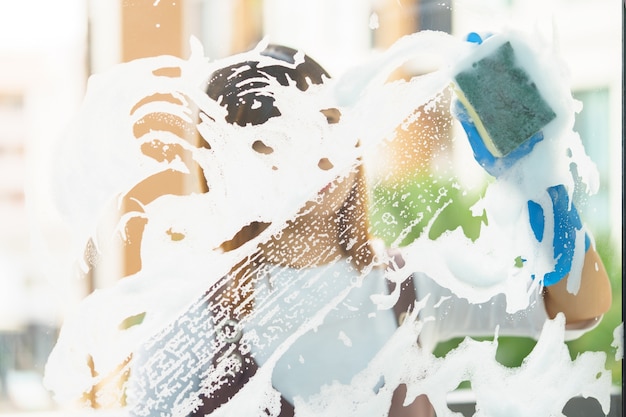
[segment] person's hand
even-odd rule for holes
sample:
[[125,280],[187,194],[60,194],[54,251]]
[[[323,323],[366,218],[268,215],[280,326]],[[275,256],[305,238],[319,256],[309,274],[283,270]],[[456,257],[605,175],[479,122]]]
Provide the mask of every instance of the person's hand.
[[576,248],[577,238],[580,233],[585,233],[585,253],[591,244],[589,237],[583,230],[583,226],[577,210],[570,202],[567,191],[563,185],[557,185],[546,189],[552,204],[551,210],[532,200],[528,201],[529,220],[534,236],[538,242],[542,242],[545,234],[546,212],[552,215],[553,223],[553,257],[555,261],[554,270],[545,274],[542,281],[546,287],[555,284],[565,277],[571,271]]
[[[554,269],[543,276],[543,284],[547,286],[557,283],[569,273],[572,267],[576,246],[577,236],[582,232],[582,224],[576,208],[571,204],[566,188],[562,185],[555,185],[545,190],[549,197],[543,200],[543,205],[535,201],[527,201],[530,225],[535,238],[540,244],[544,239],[546,223],[554,225],[552,236],[553,257],[555,262]],[[460,100],[456,99],[453,104],[453,114],[463,128],[472,149],[474,158],[485,171],[496,178],[502,176],[519,160],[533,151],[534,146],[544,138],[543,132],[539,131],[506,155],[497,156],[492,153],[470,113]],[[469,33],[465,39],[469,42],[479,44],[492,35],[483,35],[475,33]],[[589,238],[585,234],[585,251],[590,245]],[[551,221],[546,222],[546,216],[551,216]]]

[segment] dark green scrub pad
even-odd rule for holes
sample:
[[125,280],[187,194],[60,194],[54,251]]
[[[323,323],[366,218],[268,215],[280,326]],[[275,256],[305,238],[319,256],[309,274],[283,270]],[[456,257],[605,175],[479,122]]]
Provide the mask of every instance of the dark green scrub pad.
[[536,86],[524,69],[516,65],[515,52],[510,42],[506,42],[489,55],[473,63],[471,67],[458,73],[455,77],[459,98],[466,108],[489,150],[497,157],[506,156],[544,128],[551,121],[557,117],[555,113],[542,97]]

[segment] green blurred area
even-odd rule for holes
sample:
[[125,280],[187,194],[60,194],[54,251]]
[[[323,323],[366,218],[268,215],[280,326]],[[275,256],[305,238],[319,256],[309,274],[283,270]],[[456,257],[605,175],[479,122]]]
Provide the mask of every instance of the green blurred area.
[[422,234],[427,225],[432,222],[428,228],[429,238],[435,240],[448,230],[453,230],[461,227],[466,237],[474,241],[479,235],[481,224],[487,221],[486,215],[474,216],[469,208],[482,196],[482,190],[470,194],[455,183],[453,179],[435,178],[430,175],[419,175],[413,178],[403,179],[391,185],[379,185],[373,188],[370,215],[373,234],[384,241],[387,245],[400,247],[408,245]]
[[[485,213],[479,216],[474,216],[469,208],[482,197],[483,189],[472,192],[465,191],[456,182],[455,178],[438,178],[431,174],[421,174],[389,184],[379,184],[372,189],[371,204],[371,216],[372,233],[390,246],[406,246],[428,230],[428,239],[436,239],[447,230],[454,230],[460,227],[469,239],[475,240],[479,235],[481,224],[487,222]],[[613,384],[622,385],[622,360],[616,360],[616,347],[611,346],[614,342],[614,331],[622,322],[622,266],[621,251],[614,248],[608,235],[595,234],[596,248],[604,263],[610,278],[613,292],[613,305],[597,327],[578,339],[567,343],[572,359],[586,351],[603,351],[607,355],[606,366],[612,373]],[[509,337],[500,337],[498,341],[497,360],[505,366],[518,367],[535,346],[535,341],[529,338]],[[438,356],[443,356],[458,345],[462,339],[454,339],[439,345],[434,352]]]

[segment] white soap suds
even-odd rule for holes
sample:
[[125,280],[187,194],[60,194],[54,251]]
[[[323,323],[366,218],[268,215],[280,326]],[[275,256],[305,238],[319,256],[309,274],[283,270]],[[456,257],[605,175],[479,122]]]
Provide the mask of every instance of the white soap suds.
[[[45,382],[60,402],[76,402],[142,347],[157,346],[154,337],[181,323],[190,323],[190,334],[180,333],[153,358],[182,355],[174,370],[192,373],[211,363],[213,329],[200,330],[202,320],[188,318],[185,313],[202,305],[197,299],[267,237],[279,232],[306,202],[318,198],[318,190],[353,167],[355,161],[380,146],[417,110],[449,87],[452,69],[474,46],[441,32],[421,32],[401,39],[385,53],[339,77],[308,89],[306,95],[291,88],[277,88],[275,99],[283,114],[267,123],[243,127],[225,122],[225,109],[204,93],[208,75],[216,70],[249,59],[270,65],[274,62],[258,55],[267,40],[253,51],[216,61],[205,60],[200,43],[192,39],[192,56],[187,60],[164,56],[133,61],[91,77],[80,116],[60,148],[56,184],[60,207],[75,230],[77,260],[89,238],[100,249],[133,218],[147,220],[141,239],[141,270],[91,294],[68,316],[47,365]],[[558,116],[533,152],[488,186],[483,196],[471,209],[489,218],[475,241],[466,237],[460,228],[446,232],[433,241],[428,234],[441,208],[415,241],[401,250],[407,265],[386,277],[395,284],[405,281],[407,271],[421,273],[469,303],[484,303],[504,293],[507,314],[527,309],[540,284],[536,279],[555,267],[550,248],[552,224],[546,219],[546,237],[541,244],[532,237],[526,206],[528,199],[546,203],[545,189],[563,183],[571,196],[575,183],[569,167],[576,163],[584,191],[591,193],[598,191],[598,174],[572,129],[575,104],[565,83],[550,83],[563,69],[545,44],[513,32],[510,36],[526,54],[537,56],[542,63],[532,74],[549,93]],[[348,384],[336,383],[322,387],[320,395],[304,399],[296,397],[297,415],[386,415],[393,390],[400,382],[408,385],[407,401],[426,393],[440,416],[451,415],[444,398],[463,381],[470,381],[476,394],[477,416],[517,416],[558,415],[569,398],[578,395],[596,397],[607,413],[610,376],[604,369],[604,354],[588,352],[571,361],[565,343],[563,317],[547,322],[536,347],[520,368],[506,369],[495,360],[497,342],[478,342],[469,338],[442,359],[415,343],[427,319],[417,315],[428,300],[426,295],[367,367]],[[303,335],[315,331],[359,283],[357,279],[308,317],[282,318],[277,304],[256,307],[260,323],[281,319],[273,330],[283,339],[247,384],[214,415],[252,415],[266,409],[276,416],[281,395],[272,387],[272,373],[280,357]],[[200,167],[211,191],[178,195],[166,193],[152,200],[138,203],[135,210],[111,221],[106,209],[121,206],[128,193],[147,179],[169,169],[185,176]],[[440,70],[406,81],[383,83],[392,70],[423,53],[438,54],[444,63]],[[270,226],[250,242],[226,253],[218,247],[251,222],[266,222]],[[171,115],[169,129],[137,133],[141,118],[157,114]],[[145,155],[143,146],[161,144],[164,152],[182,148],[192,161],[179,157],[159,160]],[[177,134],[178,122],[192,125],[211,147],[197,146]],[[400,295],[398,284],[392,293],[371,296],[382,312],[392,307]],[[272,345],[270,332],[248,334],[244,340],[259,348]],[[343,113],[339,123],[329,125],[319,111],[336,107]],[[354,338],[344,331],[334,332],[335,341],[356,350]],[[270,156],[253,151],[252,144],[260,139],[273,150]],[[616,356],[623,357],[623,327],[615,333]],[[298,288],[279,287],[288,302],[297,298]],[[195,404],[182,395],[174,407],[186,411]],[[120,326],[127,318],[141,316],[144,321],[127,329]],[[387,226],[395,226],[400,219],[387,212],[382,219]],[[198,365],[186,356],[191,348],[200,349]],[[333,161],[331,170],[317,168],[323,157]],[[436,198],[447,201],[447,188],[437,188]],[[577,250],[573,270],[580,271],[582,254]],[[443,308],[450,297],[435,299],[435,308]],[[190,379],[188,392],[205,390]],[[161,71],[174,69],[175,76],[158,75]],[[418,212],[410,228],[423,221]],[[141,100],[168,96],[174,100]],[[410,233],[401,230],[397,243]],[[572,293],[577,291],[577,280],[572,280]],[[298,53],[295,66],[305,57]],[[154,380],[168,379],[157,373]],[[579,236],[576,248],[584,246]],[[213,318],[205,312],[206,324]],[[457,189],[463,181],[452,181]],[[475,163],[469,154],[466,163]]]

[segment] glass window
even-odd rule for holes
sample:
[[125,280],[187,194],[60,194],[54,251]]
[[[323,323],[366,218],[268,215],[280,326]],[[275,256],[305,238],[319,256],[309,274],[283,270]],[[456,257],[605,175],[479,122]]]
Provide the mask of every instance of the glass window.
[[[540,30],[519,31],[542,7],[535,1],[378,1],[194,0],[135,2],[90,1],[87,11],[75,0],[68,0],[59,16],[39,5],[54,24],[71,15],[82,22],[59,38],[31,34],[45,22],[11,28],[23,42],[17,47],[0,42],[0,60],[13,63],[0,77],[0,394],[0,414],[38,411],[47,416],[83,415],[86,408],[100,416],[293,415],[447,415],[452,410],[489,415],[619,414],[623,338],[620,253],[608,237],[612,184],[621,181],[610,169],[611,87],[574,92],[585,107],[570,127],[575,105],[562,74],[588,50],[566,29],[559,48]],[[575,22],[591,10],[609,19],[616,11],[603,3],[582,0],[555,13],[554,22]],[[590,44],[602,45],[607,33],[589,32]],[[590,158],[597,166],[601,188],[592,196],[596,168],[586,163]],[[96,71],[85,84],[85,61]],[[603,22],[613,36],[620,31]],[[600,77],[594,85],[611,85]]]

